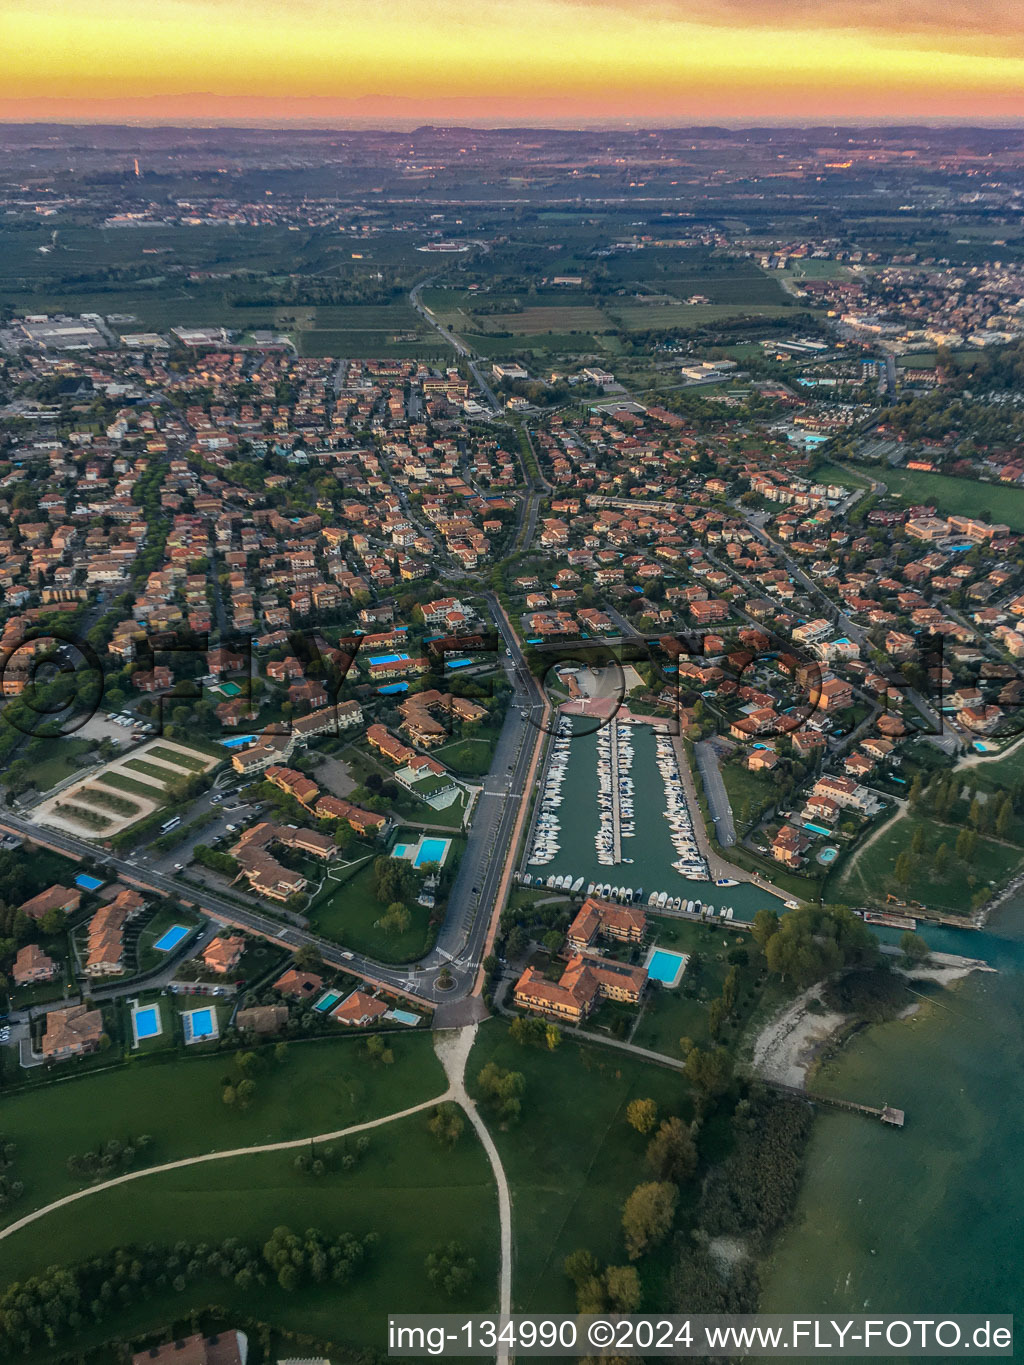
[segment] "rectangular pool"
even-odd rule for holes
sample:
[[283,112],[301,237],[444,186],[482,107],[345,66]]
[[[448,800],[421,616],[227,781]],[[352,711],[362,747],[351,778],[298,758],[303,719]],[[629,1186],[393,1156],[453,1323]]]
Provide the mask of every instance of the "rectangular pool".
[[159,1007],[155,1005],[137,1007],[133,1010],[132,1019],[136,1042],[158,1036],[162,1031]]
[[314,1004],[313,1008],[318,1012],[327,1013],[339,1003],[342,997],[340,993],[332,991],[328,991]]
[[371,665],[389,665],[401,662],[407,662],[410,655],[402,653],[391,654],[371,657],[367,662]]
[[211,1007],[204,1007],[185,1012],[182,1016],[186,1044],[219,1037],[219,1030],[215,1010]]
[[444,863],[451,841],[443,838],[422,838],[412,866],[418,870],[427,863],[437,863],[440,867]]
[[687,955],[667,950],[651,948],[645,966],[649,977],[669,987],[676,986],[684,973],[687,961]]
[[397,1009],[388,1010],[386,1017],[393,1019],[393,1020],[406,1026],[416,1026],[420,1021],[417,1015],[408,1011]]
[[179,944],[191,932],[187,926],[176,925],[169,928],[154,945],[155,950],[162,952],[168,952]]
[[90,891],[97,890],[104,884],[102,880],[85,873],[80,873],[75,878],[75,884],[82,889]]

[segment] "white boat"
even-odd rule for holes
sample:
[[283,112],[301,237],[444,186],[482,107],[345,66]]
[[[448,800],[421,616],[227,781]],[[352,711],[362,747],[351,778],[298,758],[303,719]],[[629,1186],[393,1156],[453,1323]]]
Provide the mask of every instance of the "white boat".
[[588,897],[593,896],[595,892],[595,885],[593,882],[589,882],[587,886],[587,891],[586,893]]
[[738,881],[726,878],[720,878],[716,880],[715,884],[720,887],[739,885]]
[[648,905],[652,906],[656,905],[658,897],[657,892],[651,892],[648,898]]
[[694,901],[691,899],[686,902],[686,912],[692,914],[694,910]]
[[668,899],[667,893],[663,891],[658,895],[657,904],[658,908],[664,908]]
[[580,875],[573,883],[571,887],[572,894],[575,894],[579,892],[583,885],[584,878]]
[[546,884],[547,888],[553,888],[555,884],[555,878],[553,874],[547,877]]

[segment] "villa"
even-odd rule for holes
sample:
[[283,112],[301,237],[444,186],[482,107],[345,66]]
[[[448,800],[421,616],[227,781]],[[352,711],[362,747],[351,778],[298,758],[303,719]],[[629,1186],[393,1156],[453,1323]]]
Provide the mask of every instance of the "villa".
[[646,969],[576,952],[570,959],[559,981],[555,984],[534,967],[528,967],[516,984],[514,995],[515,1003],[532,1012],[549,1015],[578,1023],[584,1021],[602,999],[607,998],[631,1004],[638,1004],[647,983]]
[[46,1016],[46,1027],[42,1042],[42,1053],[45,1058],[53,1060],[62,1060],[94,1051],[98,1047],[103,1031],[103,1019],[101,1010],[89,1009],[84,1003],[48,1012]]
[[567,936],[570,947],[580,952],[589,947],[599,938],[608,938],[622,942],[641,943],[646,929],[646,914],[642,908],[625,906],[589,897],[584,902],[569,928]]

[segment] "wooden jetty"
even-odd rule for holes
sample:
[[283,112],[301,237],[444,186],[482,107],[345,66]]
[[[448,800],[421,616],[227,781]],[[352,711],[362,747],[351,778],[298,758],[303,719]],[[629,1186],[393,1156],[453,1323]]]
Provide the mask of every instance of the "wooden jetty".
[[905,1123],[905,1111],[889,1105],[873,1106],[842,1098],[808,1091],[781,1083],[765,1082],[777,1090],[813,1103],[826,1105],[848,1112],[857,1113],[876,1118],[891,1126],[902,1128]]

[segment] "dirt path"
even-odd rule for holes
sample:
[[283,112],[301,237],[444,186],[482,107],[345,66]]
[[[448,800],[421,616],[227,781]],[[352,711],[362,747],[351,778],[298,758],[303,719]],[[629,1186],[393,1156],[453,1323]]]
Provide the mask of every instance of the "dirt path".
[[451,1087],[444,1093],[403,1110],[332,1132],[272,1143],[207,1153],[133,1171],[70,1194],[30,1213],[0,1230],[0,1242],[28,1225],[61,1208],[128,1182],[171,1171],[220,1160],[307,1147],[312,1143],[333,1141],[420,1113],[448,1100],[457,1098]]
[[[460,1030],[439,1032],[435,1036],[435,1050],[443,1065],[450,1084],[449,1094],[464,1108],[488,1156],[498,1190],[500,1235],[499,1314],[511,1314],[513,1249],[511,1193],[496,1145],[465,1088],[465,1069],[477,1032],[477,1024]],[[498,1365],[508,1365],[510,1358],[509,1347],[501,1345],[496,1356]]]

